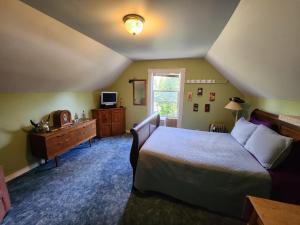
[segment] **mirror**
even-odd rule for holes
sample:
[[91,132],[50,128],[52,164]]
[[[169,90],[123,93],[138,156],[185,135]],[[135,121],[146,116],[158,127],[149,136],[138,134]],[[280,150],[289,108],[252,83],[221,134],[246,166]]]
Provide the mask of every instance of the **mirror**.
[[146,80],[133,80],[133,104],[136,105],[146,105]]

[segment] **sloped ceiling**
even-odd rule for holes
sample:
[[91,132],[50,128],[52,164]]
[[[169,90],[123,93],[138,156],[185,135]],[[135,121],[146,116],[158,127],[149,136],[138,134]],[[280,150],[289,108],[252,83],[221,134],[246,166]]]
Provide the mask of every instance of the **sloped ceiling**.
[[[134,60],[158,59],[204,57],[209,49],[221,32],[232,14],[239,1],[240,0],[150,0],[84,0],[80,1],[76,0],[22,0],[31,6],[75,29],[126,56]],[[125,15],[130,13],[137,13],[143,16],[145,19],[144,31],[139,35],[133,36],[126,32],[122,19]]]
[[209,51],[206,58],[214,65],[237,87],[248,94],[260,97],[273,98],[292,100],[300,100],[300,30],[300,19],[299,15],[300,9],[300,1],[296,0],[242,0],[239,4],[228,23],[218,38]]
[[0,92],[40,92],[63,91],[83,91],[100,89],[111,84],[123,70],[128,66],[131,61],[127,58],[71,28],[19,1],[0,1]]

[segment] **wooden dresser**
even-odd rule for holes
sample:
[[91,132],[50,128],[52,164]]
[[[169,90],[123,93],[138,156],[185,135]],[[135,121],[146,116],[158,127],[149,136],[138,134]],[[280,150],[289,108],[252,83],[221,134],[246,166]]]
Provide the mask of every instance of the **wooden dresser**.
[[90,140],[96,136],[96,120],[88,120],[83,122],[82,122],[55,130],[47,133],[32,133],[30,136],[31,148],[33,155],[39,158],[42,158],[46,160],[51,159],[55,159],[57,166],[57,156],[88,140]]
[[92,110],[92,115],[93,119],[96,119],[97,129],[97,136],[100,137],[106,137],[124,134],[125,132],[125,108],[112,108],[110,109],[96,109]]

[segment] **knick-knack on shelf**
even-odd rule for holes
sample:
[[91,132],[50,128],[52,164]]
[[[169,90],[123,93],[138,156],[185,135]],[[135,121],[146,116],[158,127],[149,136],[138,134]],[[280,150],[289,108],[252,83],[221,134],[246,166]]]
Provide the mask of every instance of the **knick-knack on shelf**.
[[82,115],[82,119],[83,121],[87,119],[86,118],[85,111],[83,109]]
[[79,122],[79,118],[77,113],[75,113],[74,117],[74,121],[75,123]]

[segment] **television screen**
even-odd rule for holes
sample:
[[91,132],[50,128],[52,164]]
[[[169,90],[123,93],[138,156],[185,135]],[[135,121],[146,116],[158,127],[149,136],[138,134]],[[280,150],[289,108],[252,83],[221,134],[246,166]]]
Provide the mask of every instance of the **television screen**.
[[117,100],[117,92],[102,92],[101,95],[101,104],[108,105],[116,104]]

